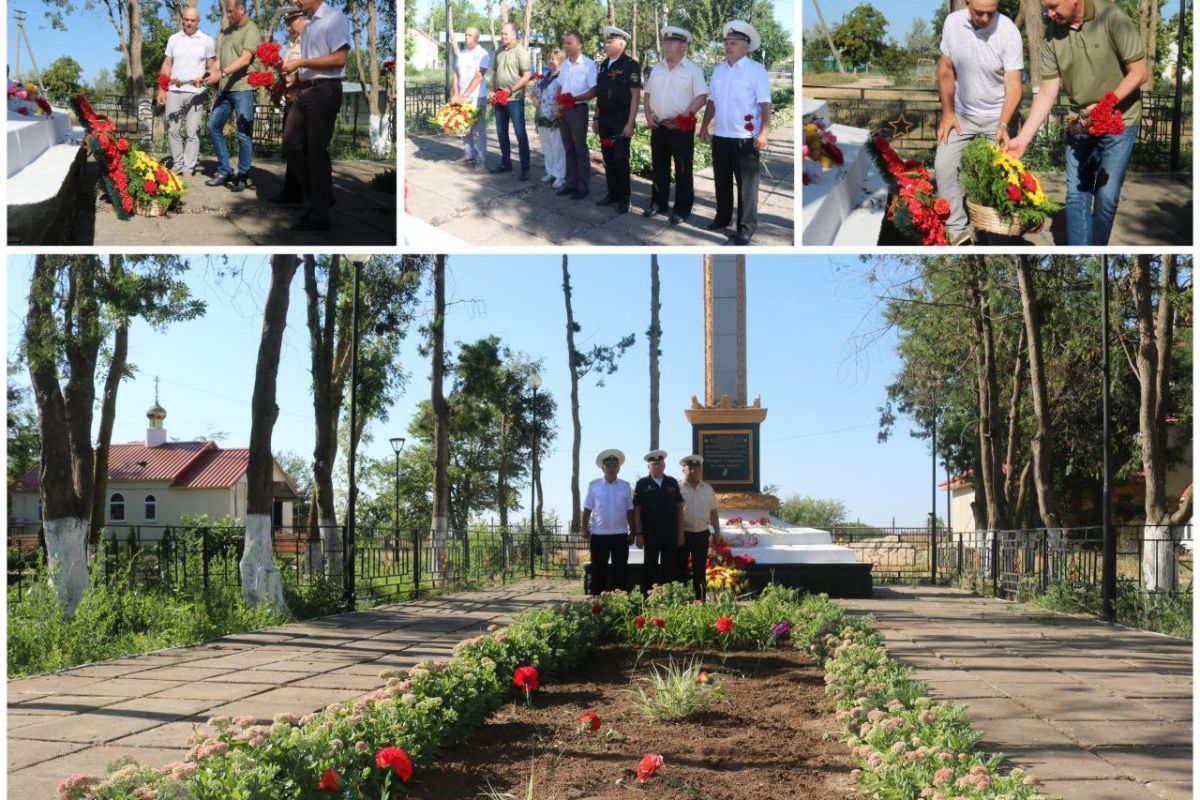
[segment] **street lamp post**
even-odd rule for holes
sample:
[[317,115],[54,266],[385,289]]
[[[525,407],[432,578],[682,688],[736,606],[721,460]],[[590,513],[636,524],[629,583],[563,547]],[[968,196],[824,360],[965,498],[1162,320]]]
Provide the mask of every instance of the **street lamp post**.
[[531,462],[530,545],[529,566],[531,579],[534,575],[534,547],[536,540],[536,536],[534,524],[535,517],[536,499],[537,446],[538,442],[536,394],[542,383],[542,379],[536,370],[531,369],[528,373],[526,383],[531,391],[531,427],[532,431]]
[[356,604],[355,568],[356,548],[356,507],[357,493],[356,470],[356,452],[354,437],[354,428],[357,417],[358,352],[359,338],[359,297],[362,266],[370,256],[364,254],[351,254],[346,256],[353,266],[352,308],[351,319],[351,365],[350,388],[350,443],[348,463],[349,483],[346,524],[346,541],[343,555],[345,567],[344,575],[345,579],[344,587],[347,610],[354,611]]
[[394,539],[398,544],[399,514],[399,494],[400,454],[406,442],[405,437],[391,437],[389,441],[394,452],[395,456],[395,492],[394,515]]
[[1115,623],[1116,617],[1115,601],[1116,597],[1116,543],[1111,520],[1111,496],[1110,429],[1109,425],[1110,409],[1109,314],[1109,289],[1108,256],[1101,256],[1102,276],[1101,280],[1102,370],[1102,569],[1101,595],[1102,615],[1105,620]]

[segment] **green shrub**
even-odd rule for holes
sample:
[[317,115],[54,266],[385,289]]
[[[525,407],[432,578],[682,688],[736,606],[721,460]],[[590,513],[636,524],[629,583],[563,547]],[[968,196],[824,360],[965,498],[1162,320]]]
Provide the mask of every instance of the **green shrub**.
[[637,703],[646,718],[653,721],[666,722],[681,721],[707,710],[725,694],[718,678],[703,672],[700,658],[692,657],[686,663],[678,664],[672,657],[666,666],[659,664],[652,665],[649,676],[641,679],[651,684],[654,693],[648,695],[642,687],[635,688]]

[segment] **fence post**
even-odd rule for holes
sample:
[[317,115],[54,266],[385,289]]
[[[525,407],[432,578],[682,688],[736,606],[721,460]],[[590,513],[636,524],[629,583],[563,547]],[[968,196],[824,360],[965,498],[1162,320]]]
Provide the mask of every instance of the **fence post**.
[[412,536],[413,542],[413,564],[414,586],[414,597],[419,599],[420,593],[420,578],[421,574],[420,563],[420,532],[419,528],[414,528]]
[[535,530],[533,524],[532,515],[531,518],[529,536],[529,578],[532,579],[535,577],[535,554],[534,550],[535,544]]
[[1042,529],[1041,557],[1041,582],[1040,580],[1042,594],[1045,594],[1048,588],[1048,562],[1049,552],[1048,543],[1049,533],[1048,529]]
[[469,530],[463,530],[463,564],[462,573],[464,577],[469,577],[471,565],[470,550]]

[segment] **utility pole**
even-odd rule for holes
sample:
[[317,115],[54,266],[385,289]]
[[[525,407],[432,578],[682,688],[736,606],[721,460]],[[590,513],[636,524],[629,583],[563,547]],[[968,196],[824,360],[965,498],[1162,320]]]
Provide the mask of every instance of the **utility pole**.
[[841,53],[834,44],[830,29],[826,24],[818,0],[813,0],[813,4],[815,8],[820,26],[825,33],[830,49],[834,56],[836,61],[836,65],[839,73],[845,72],[841,57]]

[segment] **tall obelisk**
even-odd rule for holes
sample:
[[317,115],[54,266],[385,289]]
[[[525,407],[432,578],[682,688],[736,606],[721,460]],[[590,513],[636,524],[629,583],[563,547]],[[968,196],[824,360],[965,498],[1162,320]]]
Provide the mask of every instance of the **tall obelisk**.
[[704,260],[705,373],[704,403],[692,397],[692,407],[684,412],[693,430],[693,451],[704,458],[704,477],[721,496],[722,508],[774,510],[778,502],[776,498],[761,494],[759,428],[767,413],[758,397],[749,403],[746,368],[746,292],[744,255],[705,255]]

